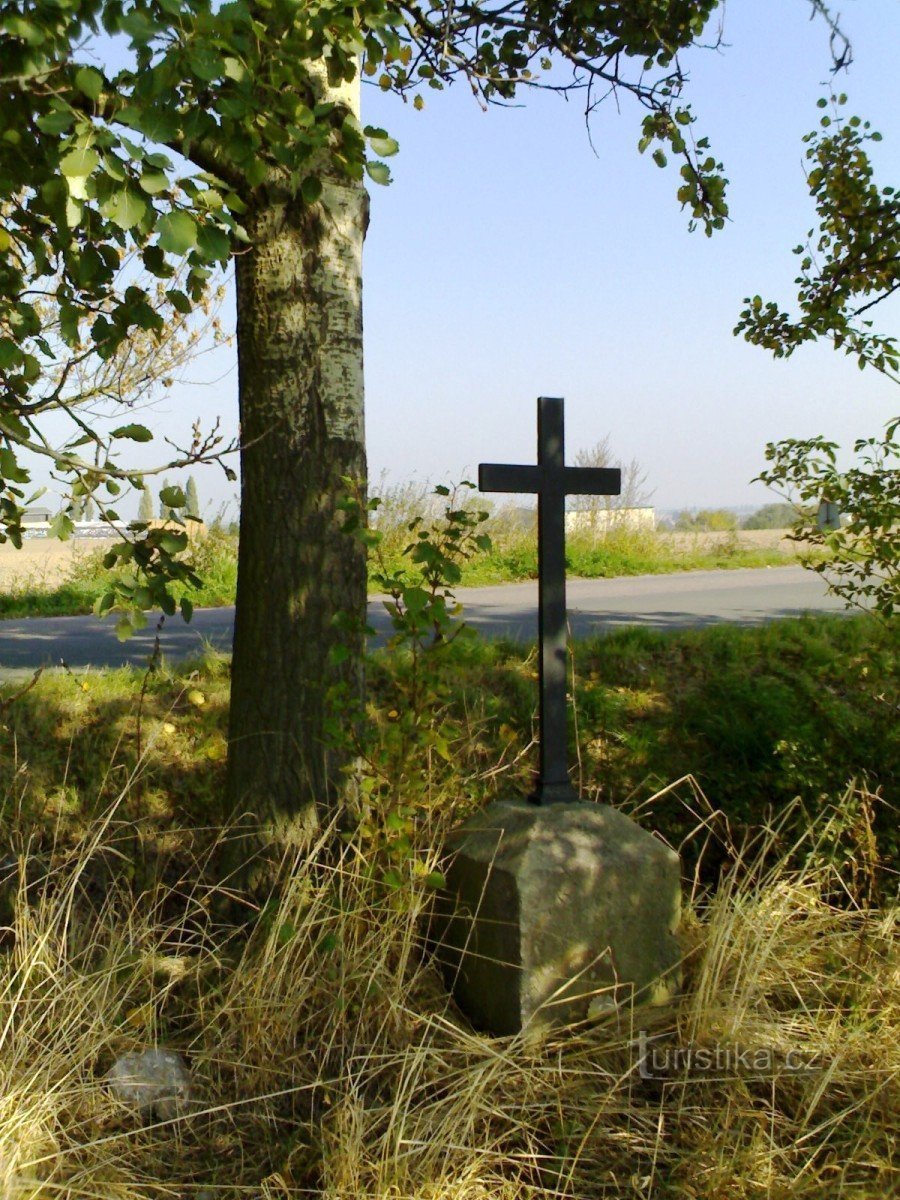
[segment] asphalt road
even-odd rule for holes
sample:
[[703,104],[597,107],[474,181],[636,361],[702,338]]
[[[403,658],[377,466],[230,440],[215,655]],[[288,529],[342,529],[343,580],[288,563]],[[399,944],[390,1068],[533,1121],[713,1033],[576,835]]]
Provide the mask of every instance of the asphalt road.
[[[841,602],[828,595],[819,577],[800,566],[701,572],[595,580],[569,579],[567,591],[571,628],[577,637],[632,625],[666,631],[726,622],[751,625],[808,612],[820,613],[844,611]],[[0,620],[0,674],[8,676],[63,662],[72,668],[144,664],[151,653],[155,634],[154,623],[122,645],[116,638],[112,620],[102,621],[93,616]],[[527,639],[536,637],[537,585],[532,582],[456,591],[469,623],[485,635]],[[161,637],[164,654],[173,659],[199,653],[205,641],[221,650],[230,650],[234,610],[230,608],[197,610],[188,626],[179,617],[167,619]],[[381,602],[374,598],[369,605],[370,623],[382,634],[390,627]]]

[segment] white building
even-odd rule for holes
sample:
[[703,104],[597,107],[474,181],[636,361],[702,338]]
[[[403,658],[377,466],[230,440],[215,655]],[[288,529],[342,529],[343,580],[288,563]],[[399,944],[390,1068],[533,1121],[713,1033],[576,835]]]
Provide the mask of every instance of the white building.
[[565,515],[566,532],[579,532],[584,531],[603,534],[612,530],[621,529],[644,532],[652,532],[656,527],[655,509],[651,507],[623,508],[597,506],[598,508],[567,511]]

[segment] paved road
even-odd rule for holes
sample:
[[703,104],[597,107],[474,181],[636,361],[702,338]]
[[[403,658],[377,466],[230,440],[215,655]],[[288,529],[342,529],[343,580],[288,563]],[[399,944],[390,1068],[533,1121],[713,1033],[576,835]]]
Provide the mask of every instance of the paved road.
[[[569,579],[567,591],[571,625],[577,637],[633,625],[662,630],[695,627],[724,622],[751,624],[807,612],[840,612],[843,604],[827,594],[821,580],[814,573],[793,567],[699,572],[602,580]],[[112,622],[85,616],[0,621],[0,674],[8,675],[63,661],[73,668],[143,664],[153,647],[153,625],[123,645],[116,640]],[[469,623],[487,635],[528,639],[536,636],[536,584],[524,583],[457,591]],[[198,653],[205,641],[220,649],[230,649],[234,608],[197,610],[189,626],[178,617],[166,621],[162,636],[163,651],[172,659]],[[387,618],[379,601],[370,602],[370,621],[380,633],[388,628]]]

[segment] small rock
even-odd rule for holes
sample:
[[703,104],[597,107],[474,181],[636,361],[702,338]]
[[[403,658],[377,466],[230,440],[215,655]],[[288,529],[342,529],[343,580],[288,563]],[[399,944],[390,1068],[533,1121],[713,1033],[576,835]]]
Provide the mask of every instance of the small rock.
[[136,1110],[143,1116],[155,1116],[156,1120],[165,1121],[184,1115],[191,1101],[191,1080],[186,1066],[180,1055],[173,1050],[153,1048],[142,1052],[123,1055],[114,1063],[107,1076],[113,1094],[120,1102]]

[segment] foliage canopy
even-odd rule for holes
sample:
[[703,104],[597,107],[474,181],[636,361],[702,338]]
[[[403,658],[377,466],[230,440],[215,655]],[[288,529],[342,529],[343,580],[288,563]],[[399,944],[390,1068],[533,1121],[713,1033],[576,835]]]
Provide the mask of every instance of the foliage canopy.
[[[809,186],[819,224],[794,251],[801,259],[797,298],[798,314],[792,317],[775,302],[747,297],[735,332],[779,357],[789,357],[800,345],[821,339],[829,340],[835,349],[854,357],[860,369],[871,367],[900,384],[900,349],[896,337],[876,331],[870,312],[900,290],[900,188],[877,184],[869,150],[882,136],[857,116],[844,117],[847,97],[842,94],[818,101],[824,112],[818,128],[806,136]],[[900,418],[889,422],[881,436],[857,440],[853,466],[844,469],[838,445],[819,436],[770,444],[765,451],[768,465],[759,478],[798,502],[806,512],[795,523],[795,536],[828,549],[828,561],[814,566],[849,603],[863,603],[890,617],[900,602]],[[837,505],[846,518],[840,529],[828,530],[818,527],[815,513],[820,499]]]

